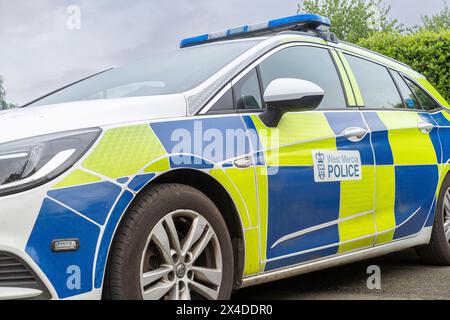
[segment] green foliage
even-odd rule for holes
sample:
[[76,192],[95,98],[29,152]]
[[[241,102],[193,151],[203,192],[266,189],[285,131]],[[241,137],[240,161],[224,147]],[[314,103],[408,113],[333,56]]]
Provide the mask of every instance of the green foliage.
[[403,35],[398,33],[388,33],[382,32],[376,33],[366,39],[360,40],[358,44],[369,49],[383,54],[410,65],[413,69],[425,75],[428,79],[444,97],[448,101],[450,101],[450,29],[446,28],[436,32],[425,29],[420,30],[416,33]]
[[8,107],[8,104],[6,103],[5,98],[6,93],[5,90],[3,86],[3,79],[0,75],[0,110],[9,108]]
[[6,93],[6,92],[3,85],[3,79],[0,75],[0,110],[4,109],[8,109],[15,108],[16,106],[12,104],[8,104],[5,99]]
[[437,14],[430,16],[426,15],[422,17],[423,29],[438,31],[445,29],[450,29],[450,9],[447,2],[445,1],[443,5],[443,7],[442,11]]
[[298,13],[313,13],[328,17],[332,22],[331,31],[335,33],[339,39],[351,42],[358,42],[361,38],[366,38],[378,31],[388,32],[393,31],[398,29],[397,21],[389,18],[390,7],[386,5],[383,0],[303,0],[298,6]]

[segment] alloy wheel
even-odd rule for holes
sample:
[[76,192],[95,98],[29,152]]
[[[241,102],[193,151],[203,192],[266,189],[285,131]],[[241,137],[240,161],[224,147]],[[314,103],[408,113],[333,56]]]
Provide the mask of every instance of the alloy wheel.
[[450,240],[450,187],[446,192],[444,197],[443,206],[443,219],[444,231],[447,242],[449,242]]
[[158,222],[149,235],[141,260],[141,270],[140,281],[142,296],[144,300],[178,300],[207,299],[214,300],[218,298],[222,281],[222,255],[219,242],[216,234],[212,227],[203,216],[193,210],[177,210],[166,215]]

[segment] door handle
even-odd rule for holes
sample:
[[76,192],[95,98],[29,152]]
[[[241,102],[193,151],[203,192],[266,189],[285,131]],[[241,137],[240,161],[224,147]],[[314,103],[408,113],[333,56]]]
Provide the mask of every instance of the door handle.
[[423,133],[429,133],[434,129],[434,125],[431,123],[426,122],[422,122],[417,125],[418,130],[422,132]]
[[246,155],[247,156],[244,156],[235,160],[234,163],[235,166],[239,168],[247,168],[251,166],[252,164],[252,159],[250,156]]
[[364,138],[367,133],[367,130],[362,128],[356,127],[352,127],[344,130],[342,134],[345,138],[352,142],[356,142],[360,141]]

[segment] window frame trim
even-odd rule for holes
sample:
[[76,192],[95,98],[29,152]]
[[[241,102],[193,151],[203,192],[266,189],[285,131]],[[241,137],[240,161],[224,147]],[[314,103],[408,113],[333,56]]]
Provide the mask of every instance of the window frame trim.
[[[378,65],[386,69],[387,72],[392,81],[397,92],[398,93],[403,105],[403,108],[381,108],[383,107],[375,108],[370,108],[365,105],[357,108],[360,110],[364,110],[387,111],[412,111],[414,112],[423,111],[423,109],[412,109],[406,108],[406,106],[404,98],[395,79],[392,74],[392,71],[400,72],[389,66],[384,64],[366,57],[344,50],[336,49],[341,51],[345,59],[345,55],[349,55]],[[354,73],[353,69],[349,64],[350,70]],[[358,83],[359,89],[362,97],[362,92],[360,87]],[[354,80],[358,82],[357,78]]]
[[[401,110],[406,109],[412,111],[419,112],[423,112],[424,110],[421,103],[419,101],[414,93],[404,80],[404,79],[399,72],[391,68],[387,68],[390,75],[395,84],[396,88],[400,95],[402,101],[403,107]],[[400,87],[395,78],[393,74],[394,72],[398,72],[397,73],[405,83],[408,87],[416,99],[419,104],[419,105],[421,108],[420,109],[416,108],[412,109],[407,107],[406,101],[401,90],[400,91]],[[399,108],[390,108],[393,109],[401,109]]]
[[260,93],[261,104],[261,108],[255,109],[238,109],[237,106],[236,95],[236,91],[235,89],[238,82],[231,86],[232,90],[233,100],[233,107],[234,113],[240,114],[243,113],[248,113],[248,112],[252,113],[261,112],[266,110],[266,105],[264,99],[264,94],[262,88],[261,78],[260,73],[259,66],[258,64],[255,68],[250,70],[241,80],[245,78],[248,75],[254,70],[257,78],[259,91]]
[[[210,101],[195,114],[195,116],[214,114],[209,112],[210,110],[219,99],[228,91],[225,89],[231,85],[231,88],[251,71],[257,67],[264,61],[278,52],[291,47],[314,47],[321,48],[327,51],[333,64],[339,79],[342,92],[346,106],[345,108],[324,108],[317,111],[338,111],[336,110],[344,111],[348,110],[352,111],[357,110],[357,107],[353,107],[349,106],[347,97],[346,96],[342,77],[330,51],[336,49],[335,47],[320,44],[297,41],[283,44],[271,49],[255,60],[229,81],[227,83]],[[238,112],[234,105],[234,110],[223,111],[225,112],[220,114],[260,113],[266,109],[265,108],[256,110],[245,110],[245,112]],[[263,105],[265,107],[264,94],[263,90],[261,90]],[[260,86],[261,88],[263,86],[262,79],[259,78]]]
[[[405,82],[411,90],[419,103],[422,107],[422,112],[433,113],[438,112],[445,109],[440,103],[440,102],[435,99],[423,86],[413,79],[407,75],[399,71],[400,76],[404,79]],[[428,97],[434,101],[437,107],[437,108],[429,110],[424,109],[422,104],[413,90],[407,82],[406,80],[410,81],[411,82],[420,88]]]
[[[404,103],[407,109],[415,111],[415,110],[423,112],[424,111],[426,111],[423,107],[422,103],[419,100],[417,96],[412,89],[408,84],[405,79],[400,72],[392,69],[391,73],[392,72],[397,72],[397,73],[407,86],[411,92],[413,96],[414,96],[418,103],[421,108],[419,109],[411,109],[407,108],[406,100],[405,99]],[[404,100],[403,94],[402,97]],[[399,88],[400,94],[401,92]],[[394,80],[395,82],[395,77]]]
[[[338,53],[335,48],[331,47],[330,46],[329,51],[330,55],[334,65],[340,81],[344,96],[345,102],[346,102],[346,106],[345,110],[348,109],[355,109],[358,107],[350,104],[350,100],[349,99],[344,81],[344,77],[346,77],[348,81],[350,88],[351,92],[350,93],[353,97],[356,104],[356,98],[355,93],[348,74],[348,70],[345,67]],[[339,67],[337,59],[339,59],[339,63],[340,61],[342,68],[342,72]],[[332,53],[334,52],[335,54]]]
[[[414,109],[402,108],[403,109],[395,108],[374,108],[358,107],[358,109],[362,111],[366,110],[375,111],[389,111],[412,112],[416,112],[430,113],[430,114],[442,111],[446,111],[447,109],[441,105],[441,103],[434,98],[425,88],[410,76],[406,74],[399,68],[395,68],[391,66],[362,55],[357,53],[355,53],[339,47],[335,47],[336,50],[349,55],[366,60],[385,67],[390,70],[397,71],[402,77],[407,79],[411,81],[415,84],[419,86],[423,91],[435,101],[438,107],[433,110],[418,109]],[[412,69],[412,71],[417,72]]]

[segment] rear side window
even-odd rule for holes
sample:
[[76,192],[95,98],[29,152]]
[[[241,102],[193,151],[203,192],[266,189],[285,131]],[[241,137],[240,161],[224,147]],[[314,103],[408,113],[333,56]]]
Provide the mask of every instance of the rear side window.
[[341,83],[334,63],[328,50],[322,48],[302,46],[297,46],[284,49],[276,53],[261,63],[260,68],[264,91],[273,80],[280,78],[295,78],[310,81],[318,85],[324,90],[325,94],[320,107],[328,109],[346,108],[346,103]]
[[423,109],[428,110],[434,110],[438,108],[439,108],[438,104],[423,90],[417,85],[415,83],[408,79],[406,79],[407,82],[409,86],[416,96],[422,106]]
[[362,94],[366,108],[372,108],[376,109],[381,108],[404,108],[403,101],[391,76],[387,68],[378,64],[350,55],[344,54],[355,76]]
[[421,106],[419,102],[414,94],[410,88],[398,72],[392,70],[392,74],[399,89],[402,95],[407,108],[410,109],[421,109]]

